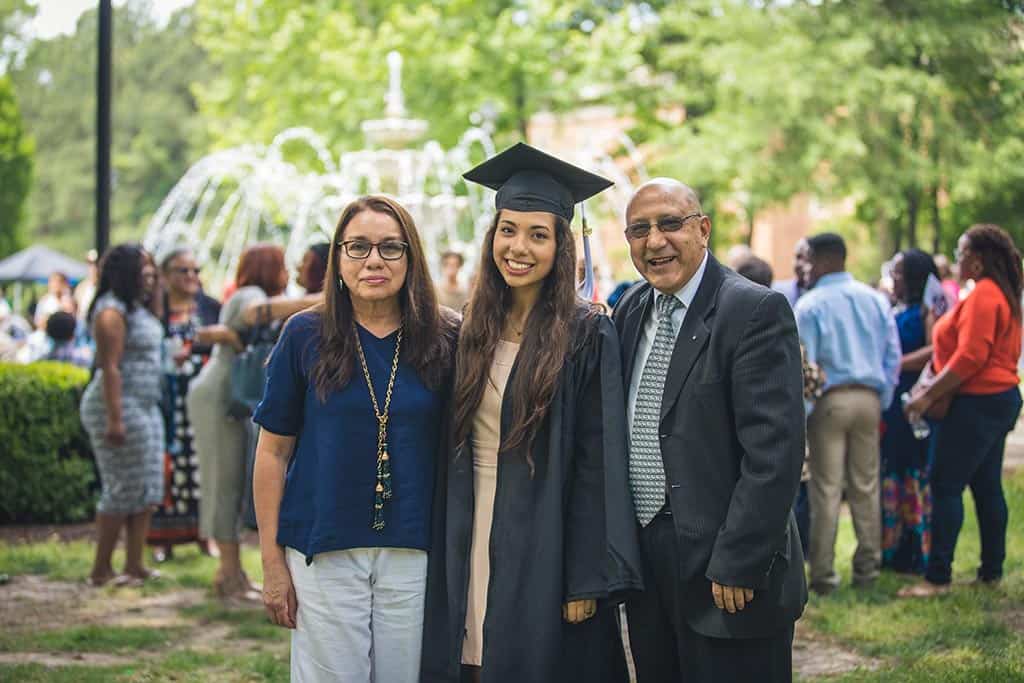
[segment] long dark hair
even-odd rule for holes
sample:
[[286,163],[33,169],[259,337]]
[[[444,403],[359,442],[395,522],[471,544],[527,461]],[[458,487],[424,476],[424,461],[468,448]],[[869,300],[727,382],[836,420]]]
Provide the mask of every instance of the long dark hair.
[[312,370],[312,377],[319,400],[324,401],[330,392],[344,387],[350,379],[355,360],[355,347],[353,341],[353,309],[349,291],[339,288],[339,244],[349,223],[361,212],[370,211],[388,215],[397,222],[409,247],[406,256],[408,263],[405,281],[398,295],[403,318],[402,359],[415,369],[421,380],[431,389],[438,389],[451,366],[451,353],[456,325],[455,315],[439,306],[420,237],[410,213],[396,201],[388,197],[374,195],[362,197],[350,203],[343,211],[331,241],[325,281],[324,301],[315,308],[320,318],[320,338],[318,344],[318,356]]
[[938,278],[939,274],[933,258],[921,249],[911,248],[901,252],[903,259],[904,300],[906,304],[913,305],[921,303],[923,299],[928,276],[931,274]]
[[[577,297],[575,283],[576,250],[568,221],[556,216],[556,249],[554,266],[544,281],[541,292],[528,318],[519,354],[518,367],[510,388],[512,427],[500,446],[503,453],[523,448],[532,473],[534,464],[529,449],[548,411],[573,338],[573,326],[583,308],[589,310],[589,306]],[[466,308],[456,356],[455,409],[455,443],[461,445],[470,434],[473,418],[481,401],[494,355],[512,299],[512,293],[493,260],[493,245],[500,214],[499,210],[484,238],[481,253],[477,281]]]
[[89,309],[87,319],[92,320],[96,304],[103,295],[110,292],[125,305],[127,311],[131,312],[138,303],[144,303],[158,318],[163,297],[158,282],[147,301],[142,300],[144,291],[142,276],[144,265],[148,263],[155,265],[151,256],[139,244],[127,243],[113,246],[104,254],[99,263],[99,280],[96,292]]
[[1015,319],[1021,319],[1021,297],[1024,284],[1021,255],[1008,233],[999,226],[992,224],[975,224],[966,233],[970,249],[978,255],[982,264],[982,275],[995,281],[1005,296]]

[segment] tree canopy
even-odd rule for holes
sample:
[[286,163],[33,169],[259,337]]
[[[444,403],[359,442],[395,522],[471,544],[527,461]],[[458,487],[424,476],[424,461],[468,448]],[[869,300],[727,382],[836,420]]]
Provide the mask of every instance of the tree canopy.
[[33,145],[25,130],[9,77],[0,76],[0,259],[22,247],[22,228],[23,208],[31,185]]
[[[595,102],[615,106],[643,148],[650,172],[681,177],[701,191],[708,209],[723,214],[715,233],[725,241],[747,240],[758,213],[803,194],[855,207],[851,216],[818,225],[845,231],[875,253],[866,270],[897,248],[913,244],[948,253],[958,234],[974,221],[999,222],[1024,240],[1024,13],[1017,2],[946,0],[843,2],[835,0],[693,0],[689,2],[606,0],[488,0],[402,1],[278,0],[274,2],[206,0],[177,14],[165,28],[154,23],[143,0],[134,0],[115,12],[114,234],[140,236],[143,222],[191,161],[214,148],[267,141],[288,126],[309,126],[323,135],[334,152],[364,146],[360,122],[383,115],[389,50],[404,56],[403,83],[409,115],[429,121],[431,137],[451,146],[481,108],[491,108],[499,144],[524,137],[530,118],[539,112],[564,112]],[[10,70],[38,156],[28,221],[32,232],[73,252],[88,245],[91,233],[96,13],[83,14],[76,34],[27,44]],[[0,24],[17,27],[32,9],[26,0],[0,0]]]
[[[853,199],[858,222],[868,227],[884,253],[908,244],[948,252],[960,232],[974,221],[1001,222],[1019,238],[1024,237],[1022,165],[1024,158],[1024,48],[1024,23],[1019,9],[982,0],[925,0],[921,2],[678,2],[661,8],[658,24],[647,34],[643,57],[653,71],[673,76],[667,87],[637,93],[631,109],[640,120],[639,133],[655,151],[654,167],[696,179],[696,184],[717,199],[728,198],[743,207],[749,224],[758,210],[806,191],[826,200]],[[681,126],[659,120],[657,114],[667,107],[683,107],[687,121]]]
[[488,103],[496,109],[498,134],[523,137],[529,117],[541,110],[562,110],[578,105],[584,85],[615,83],[615,75],[629,66],[628,50],[606,35],[622,25],[624,12],[613,3],[587,2],[572,5],[551,0],[450,0],[443,2],[365,0],[354,4],[323,0],[282,0],[271,3],[247,3],[243,12],[235,0],[208,0],[199,5],[199,39],[214,66],[216,76],[196,88],[214,140],[223,146],[268,139],[287,126],[311,126],[339,148],[361,146],[360,121],[382,117],[387,76],[386,53],[397,49],[404,57],[403,85],[410,114],[429,120],[431,136],[450,146],[467,129],[470,115]]
[[[146,220],[205,144],[191,83],[205,79],[205,54],[195,45],[193,9],[187,8],[175,14],[166,26],[157,25],[143,1],[117,7],[114,16],[114,60],[112,225],[114,239],[140,239]],[[95,78],[98,18],[95,9],[81,15],[75,34],[33,41],[11,72],[22,106],[26,125],[37,142],[37,163],[28,219],[34,236],[75,256],[92,246],[94,212],[95,117]]]

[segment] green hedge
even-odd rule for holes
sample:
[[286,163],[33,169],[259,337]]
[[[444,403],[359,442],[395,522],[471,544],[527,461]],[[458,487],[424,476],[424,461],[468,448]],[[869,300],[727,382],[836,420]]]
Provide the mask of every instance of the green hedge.
[[93,513],[95,501],[94,488],[95,475],[89,443],[79,418],[79,400],[89,378],[89,372],[67,364],[43,362],[29,365],[0,364],[0,523],[67,522],[89,519]]

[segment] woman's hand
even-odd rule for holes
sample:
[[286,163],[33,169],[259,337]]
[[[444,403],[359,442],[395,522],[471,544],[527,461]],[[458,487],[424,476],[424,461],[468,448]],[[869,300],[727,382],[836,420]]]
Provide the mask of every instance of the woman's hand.
[[269,617],[274,624],[290,629],[296,628],[297,599],[290,573],[283,560],[264,561],[263,599],[264,605]]
[[108,421],[106,433],[105,437],[108,444],[114,448],[123,446],[126,440],[125,426],[122,420],[116,421]]
[[904,407],[904,413],[908,419],[912,421],[918,419],[924,415],[926,411],[930,408],[933,402],[927,395],[927,392],[920,392],[917,396],[913,397]]
[[563,605],[562,611],[563,619],[567,622],[573,624],[578,624],[592,617],[596,614],[596,601],[592,599],[579,600],[571,601]]

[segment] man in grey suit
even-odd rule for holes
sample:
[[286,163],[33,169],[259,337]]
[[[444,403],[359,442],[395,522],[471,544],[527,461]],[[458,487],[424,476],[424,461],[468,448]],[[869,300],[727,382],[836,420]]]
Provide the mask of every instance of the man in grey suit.
[[639,524],[645,571],[645,592],[626,602],[629,634],[639,682],[791,681],[793,627],[807,600],[802,554],[792,508],[799,482],[805,444],[801,362],[796,326],[790,306],[782,295],[748,281],[718,263],[707,248],[711,225],[693,189],[671,179],[655,179],[639,187],[627,208],[627,238],[633,263],[644,279],[623,296],[612,315],[622,342],[630,428],[630,481]]

